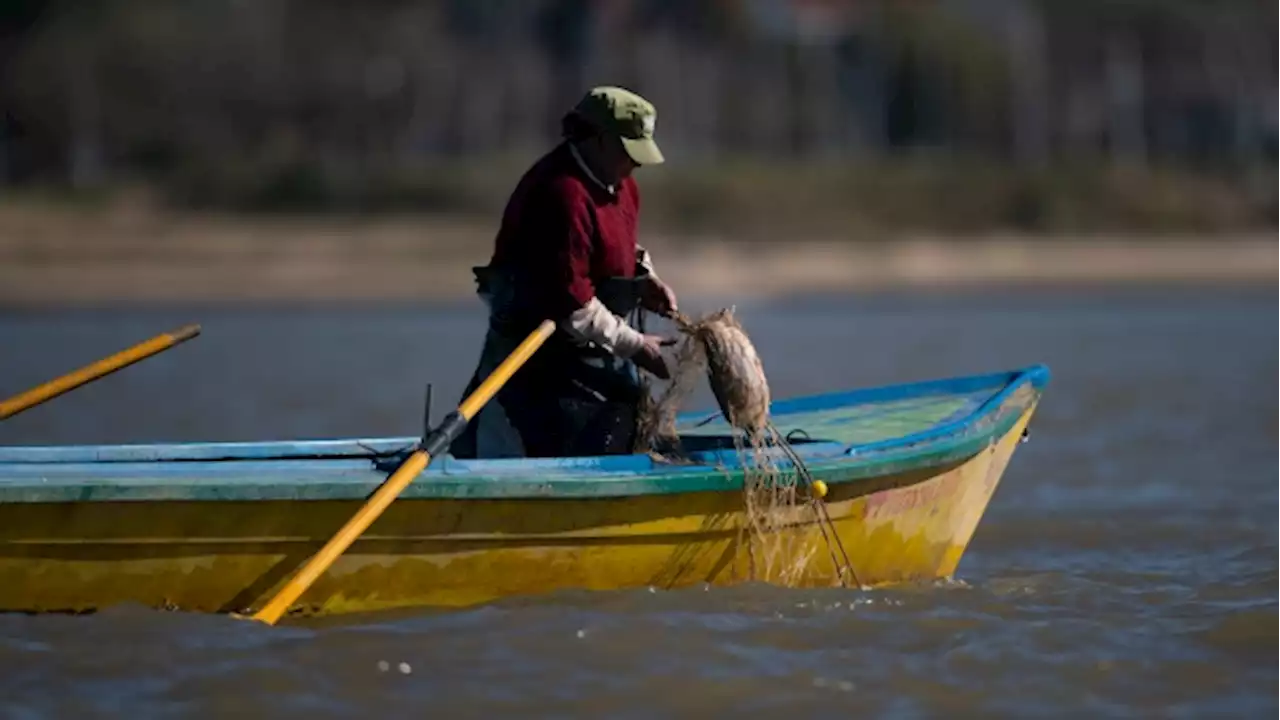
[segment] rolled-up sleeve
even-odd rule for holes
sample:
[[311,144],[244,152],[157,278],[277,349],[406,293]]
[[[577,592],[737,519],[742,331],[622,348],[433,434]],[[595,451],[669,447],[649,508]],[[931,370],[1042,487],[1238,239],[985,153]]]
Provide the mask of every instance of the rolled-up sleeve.
[[596,298],[596,290],[591,278],[593,254],[594,221],[588,200],[580,194],[581,190],[567,183],[553,184],[546,213],[550,267],[548,271],[547,301],[555,313],[554,320],[571,336],[581,341],[593,342],[611,353],[625,357],[632,355],[643,345],[643,336],[611,312]]

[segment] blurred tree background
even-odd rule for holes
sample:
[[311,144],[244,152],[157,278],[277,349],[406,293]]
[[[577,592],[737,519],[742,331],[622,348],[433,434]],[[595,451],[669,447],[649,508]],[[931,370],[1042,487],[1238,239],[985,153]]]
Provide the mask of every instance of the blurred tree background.
[[147,188],[165,206],[256,212],[421,212],[495,219],[520,171],[555,140],[558,118],[590,84],[623,84],[651,98],[659,109],[658,136],[670,162],[642,176],[648,227],[776,240],[800,234],[861,238],[889,231],[1216,231],[1276,225],[1277,4],[1260,0],[409,0],[0,0],[0,195],[108,193],[117,188]]

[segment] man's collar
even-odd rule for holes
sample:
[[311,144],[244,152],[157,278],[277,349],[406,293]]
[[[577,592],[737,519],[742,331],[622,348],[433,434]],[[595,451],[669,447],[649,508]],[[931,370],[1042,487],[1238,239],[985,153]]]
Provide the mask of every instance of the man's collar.
[[616,189],[614,185],[604,183],[589,167],[573,143],[568,143],[569,150],[579,167],[587,176],[592,181],[611,195],[616,195]]

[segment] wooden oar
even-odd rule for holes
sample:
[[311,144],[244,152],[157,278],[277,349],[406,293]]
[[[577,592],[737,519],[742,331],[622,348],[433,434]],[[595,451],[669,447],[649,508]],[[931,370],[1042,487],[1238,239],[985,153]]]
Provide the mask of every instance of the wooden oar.
[[450,413],[424,440],[420,446],[373,495],[366,503],[286,585],[260,610],[251,618],[273,625],[288,608],[380,515],[414,478],[427,467],[433,458],[444,452],[485,404],[549,337],[556,325],[547,319],[517,347],[454,412]]
[[171,332],[160,335],[8,399],[0,402],[0,420],[10,417],[30,408],[181,343],[200,334],[201,329],[198,324],[192,324]]

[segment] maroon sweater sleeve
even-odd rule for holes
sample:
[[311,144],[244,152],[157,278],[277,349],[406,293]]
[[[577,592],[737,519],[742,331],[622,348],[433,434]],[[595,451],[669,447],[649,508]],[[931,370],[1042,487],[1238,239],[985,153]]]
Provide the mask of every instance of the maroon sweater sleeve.
[[563,319],[584,306],[595,296],[595,288],[590,278],[593,256],[594,222],[589,201],[582,187],[568,180],[560,180],[551,184],[547,199],[544,229],[548,262],[548,304],[558,320]]

